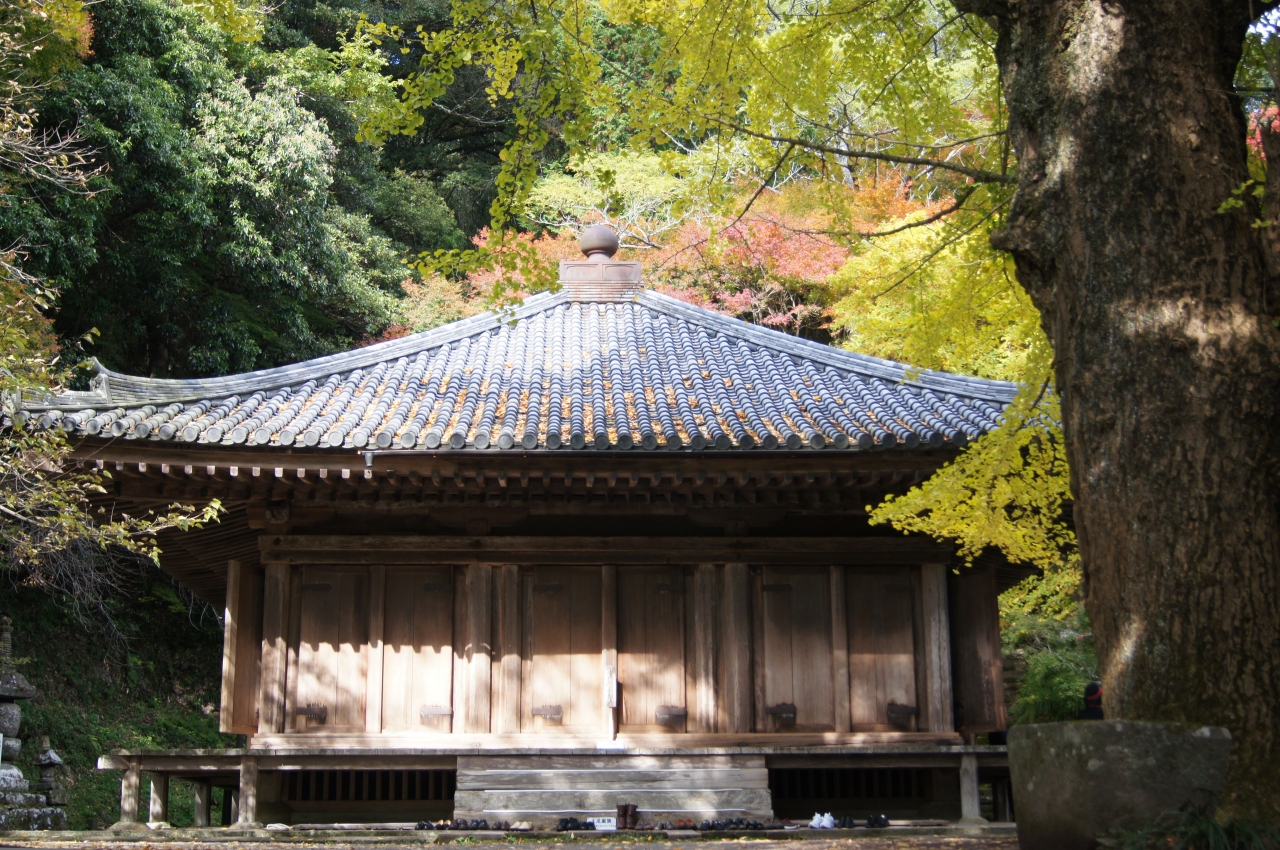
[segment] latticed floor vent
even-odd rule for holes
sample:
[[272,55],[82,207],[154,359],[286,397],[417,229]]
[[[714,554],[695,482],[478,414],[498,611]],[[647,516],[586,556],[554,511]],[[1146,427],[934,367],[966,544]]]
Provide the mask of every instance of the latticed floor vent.
[[930,770],[914,768],[777,768],[769,770],[769,784],[775,810],[780,817],[793,817],[810,814],[815,810],[852,813],[868,808],[914,809],[930,797]]
[[332,801],[336,802],[449,801],[453,799],[456,785],[456,770],[302,770],[286,772],[283,781],[284,802]]

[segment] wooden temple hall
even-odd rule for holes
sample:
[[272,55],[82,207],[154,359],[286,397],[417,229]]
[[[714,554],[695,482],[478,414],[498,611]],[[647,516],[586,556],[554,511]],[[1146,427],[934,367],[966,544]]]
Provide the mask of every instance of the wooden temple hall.
[[[486,314],[414,335],[282,368],[201,380],[157,380],[100,370],[90,389],[26,405],[31,418],[67,432],[80,459],[110,472],[110,499],[127,512],[218,497],[228,510],[219,524],[163,536],[162,567],[203,599],[226,609],[220,728],[242,736],[239,748],[208,751],[118,751],[102,756],[99,767],[122,771],[121,821],[167,820],[169,778],[196,782],[197,822],[209,820],[210,787],[227,788],[239,823],[405,822],[459,817],[550,825],[567,816],[613,815],[619,802],[637,804],[641,821],[887,814],[900,818],[978,818],[980,782],[996,789],[995,817],[1007,819],[1005,749],[976,736],[1005,728],[996,595],[1030,571],[996,560],[961,570],[949,545],[867,524],[867,506],[914,486],[999,422],[1014,385],[924,371],[791,337],[645,290],[639,263],[612,260],[617,238],[593,228],[584,239],[585,260],[562,263],[558,291],[531,296],[511,315]],[[140,801],[141,775],[151,776],[150,815]]]

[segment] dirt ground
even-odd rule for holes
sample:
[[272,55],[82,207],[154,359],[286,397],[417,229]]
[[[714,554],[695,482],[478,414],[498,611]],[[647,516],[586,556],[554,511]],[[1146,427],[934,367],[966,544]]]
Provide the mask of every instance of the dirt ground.
[[[514,845],[528,844],[551,850],[612,850],[620,845],[642,845],[653,850],[733,850],[732,845],[748,845],[741,850],[1018,850],[1017,840],[1013,835],[994,837],[959,837],[879,835],[874,837],[842,838],[819,838],[778,841],[755,839],[737,839],[670,841],[619,838],[606,841],[542,839],[518,839],[484,842],[466,838],[440,842],[466,845],[466,850],[512,850]],[[73,841],[4,840],[0,848],[21,847],[36,850],[185,850],[281,850],[283,842],[165,842],[96,840]],[[423,842],[376,842],[302,841],[292,840],[286,844],[290,847],[323,847],[327,850],[422,850]]]

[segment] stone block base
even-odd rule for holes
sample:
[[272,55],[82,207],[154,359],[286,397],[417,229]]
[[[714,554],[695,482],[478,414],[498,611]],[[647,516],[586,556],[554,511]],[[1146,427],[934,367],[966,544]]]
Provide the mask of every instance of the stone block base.
[[65,830],[67,826],[66,810],[59,808],[46,806],[37,808],[0,808],[0,830]]
[[1141,829],[1164,813],[1187,805],[1213,807],[1223,786],[1231,744],[1230,734],[1226,729],[1167,723],[1124,721],[1084,721],[1015,726],[1008,734],[1009,758],[1019,843],[1022,850],[1090,850],[1111,831]]

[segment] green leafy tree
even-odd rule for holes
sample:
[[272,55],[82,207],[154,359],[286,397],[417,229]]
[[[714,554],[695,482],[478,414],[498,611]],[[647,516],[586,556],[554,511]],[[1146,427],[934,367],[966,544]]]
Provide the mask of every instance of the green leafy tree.
[[[156,534],[168,528],[187,529],[216,519],[221,507],[215,502],[202,509],[178,505],[146,516],[108,515],[93,500],[104,491],[109,474],[74,458],[61,430],[32,423],[23,407],[24,398],[52,393],[64,386],[69,374],[46,314],[54,292],[22,268],[20,245],[0,254],[0,566],[14,582],[66,594],[78,608],[103,612],[107,599],[124,574],[135,571],[139,562],[157,558]],[[32,106],[35,92],[84,50],[85,14],[80,4],[28,3],[8,6],[0,16],[0,68],[8,85],[0,95],[0,211],[20,192],[36,185],[60,197],[82,195],[96,174],[82,140],[70,128],[58,134],[41,132]],[[55,53],[64,57],[56,62],[47,61]]]

